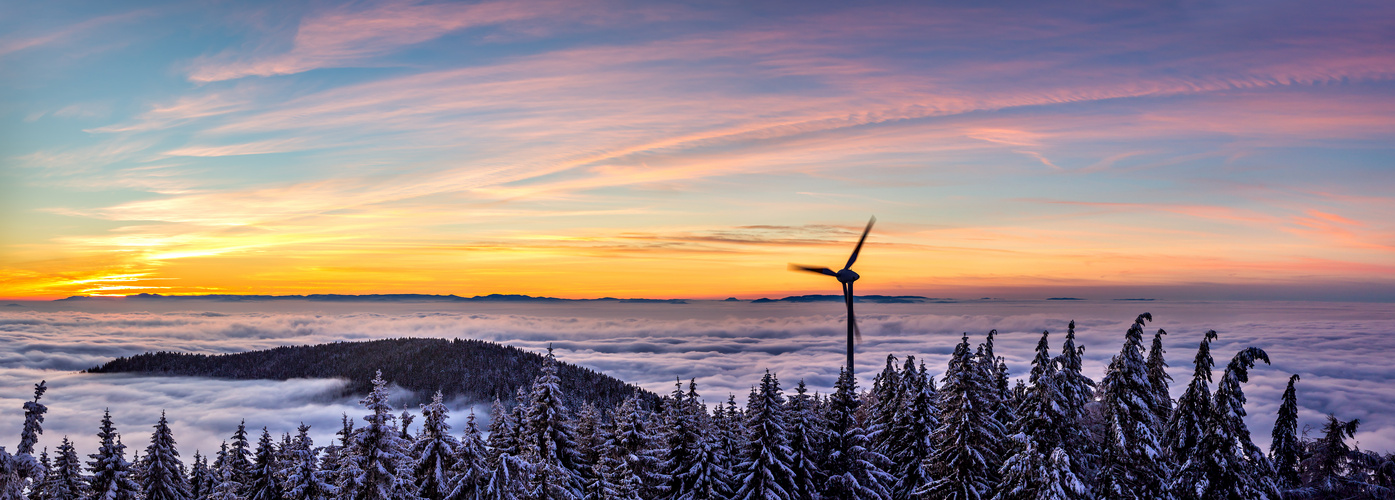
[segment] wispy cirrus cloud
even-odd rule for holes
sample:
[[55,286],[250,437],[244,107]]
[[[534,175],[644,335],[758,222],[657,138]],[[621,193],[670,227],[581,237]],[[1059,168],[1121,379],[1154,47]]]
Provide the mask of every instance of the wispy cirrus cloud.
[[[562,21],[548,14],[565,11],[575,14],[566,22],[585,24],[608,24],[622,20],[641,20],[659,14],[657,7],[643,7],[624,14],[615,13],[603,2],[582,3],[547,0],[425,3],[415,0],[394,0],[361,5],[338,6],[307,14],[297,26],[288,50],[273,54],[230,51],[196,59],[189,67],[188,78],[196,82],[213,82],[253,76],[289,75],[322,68],[385,64],[380,58],[411,46],[436,39],[451,33],[472,28],[510,26],[523,33],[549,31]],[[513,26],[526,22],[529,26]]]

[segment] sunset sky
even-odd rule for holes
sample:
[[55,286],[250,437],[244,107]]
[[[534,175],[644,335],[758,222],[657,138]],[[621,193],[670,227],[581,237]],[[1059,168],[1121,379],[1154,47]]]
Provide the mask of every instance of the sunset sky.
[[1256,298],[1391,301],[1395,293],[1395,2],[1000,2],[996,8],[977,2],[629,2],[604,0],[443,2],[0,2],[0,299],[49,299],[81,294],[517,293],[565,297],[744,298],[839,291],[830,279],[786,271],[789,262],[840,267],[868,216],[880,219],[859,262],[859,292],[934,296]]

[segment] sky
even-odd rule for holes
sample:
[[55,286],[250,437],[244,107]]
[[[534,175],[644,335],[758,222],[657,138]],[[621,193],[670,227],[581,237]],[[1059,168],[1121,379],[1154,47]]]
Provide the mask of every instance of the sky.
[[629,2],[617,0],[434,2],[4,2],[0,22],[0,299],[50,299],[76,295],[251,293],[518,293],[561,297],[744,298],[833,291],[831,279],[787,272],[787,262],[839,267],[868,217],[880,218],[858,265],[860,293],[1041,298],[1056,296],[1395,301],[1395,5],[1381,1],[1084,2]]
[[[552,345],[559,360],[592,368],[660,394],[671,393],[675,379],[694,380],[703,399],[711,405],[734,395],[739,405],[768,368],[788,392],[802,379],[813,390],[828,395],[845,360],[842,304],[697,301],[686,304],[337,303],[301,301],[265,302],[197,301],[20,302],[0,306],[0,438],[14,440],[23,424],[22,403],[32,397],[33,384],[46,379],[49,412],[41,445],[54,447],[66,434],[84,454],[95,450],[97,424],[108,407],[126,445],[143,450],[161,410],[169,414],[183,458],[215,449],[245,419],[250,429],[292,433],[301,421],[311,425],[316,443],[328,445],[344,414],[356,419],[365,414],[354,397],[340,398],[338,380],[242,381],[77,373],[112,358],[157,350],[222,353],[291,345],[397,337],[473,338],[499,342],[540,353]],[[1078,345],[1085,347],[1083,372],[1099,381],[1129,326],[1141,312],[1152,312],[1146,342],[1162,328],[1173,397],[1180,397],[1190,379],[1197,346],[1208,328],[1220,332],[1212,347],[1216,381],[1237,351],[1252,346],[1266,350],[1272,364],[1258,363],[1244,387],[1248,426],[1256,443],[1266,448],[1283,390],[1291,374],[1298,374],[1299,427],[1318,437],[1328,412],[1343,420],[1362,420],[1352,446],[1395,453],[1395,369],[1388,360],[1395,347],[1395,311],[1386,304],[1339,302],[1207,301],[973,301],[927,304],[860,304],[858,317],[865,341],[858,346],[857,371],[861,390],[867,388],[889,354],[917,357],[938,380],[962,334],[976,347],[990,329],[998,329],[995,353],[1004,358],[1012,378],[1025,378],[1042,330],[1049,330],[1051,351],[1059,352],[1068,321],[1076,320]],[[490,402],[451,400],[453,432],[459,433],[471,408],[485,421]],[[401,411],[406,394],[399,390],[394,405]]]

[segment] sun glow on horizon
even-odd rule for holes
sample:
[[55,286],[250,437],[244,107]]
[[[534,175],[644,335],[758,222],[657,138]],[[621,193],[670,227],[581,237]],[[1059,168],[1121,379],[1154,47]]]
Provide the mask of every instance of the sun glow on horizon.
[[[1234,289],[1225,296],[1305,296],[1395,301],[1395,176],[1395,40],[1381,20],[1395,14],[1387,4],[1323,6],[1253,2],[1135,9],[1072,3],[1006,8],[908,4],[802,4],[797,8],[581,0],[582,17],[556,16],[548,3],[396,2],[224,5],[201,12],[158,5],[24,5],[0,24],[0,110],[0,298],[53,298],[91,294],[513,293],[565,297],[745,298],[827,292],[828,284],[784,270],[789,261],[834,266],[869,214],[882,219],[868,243],[859,293],[1040,295],[1054,289]],[[217,26],[191,33],[172,26]]]

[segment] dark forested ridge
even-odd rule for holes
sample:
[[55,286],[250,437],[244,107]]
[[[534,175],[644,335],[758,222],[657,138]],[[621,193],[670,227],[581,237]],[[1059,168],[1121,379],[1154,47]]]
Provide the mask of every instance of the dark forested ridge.
[[[480,340],[404,338],[356,342],[341,342],[317,345],[285,346],[267,350],[217,355],[159,352],[119,358],[86,371],[93,373],[134,373],[239,379],[339,378],[351,381],[346,389],[351,394],[367,394],[372,388],[371,379],[377,369],[385,377],[425,399],[439,389],[447,397],[464,397],[480,401],[500,400],[511,401],[519,387],[524,389],[540,374],[543,356],[516,348]],[[615,405],[638,392],[648,399],[656,396],[615,378],[575,365],[559,363],[558,377],[571,402],[587,402],[608,406]]]

